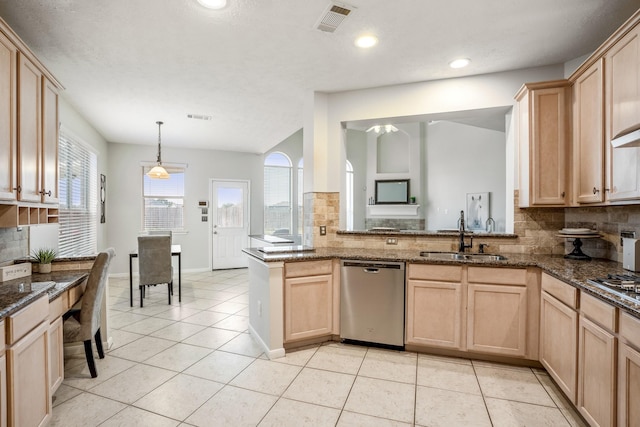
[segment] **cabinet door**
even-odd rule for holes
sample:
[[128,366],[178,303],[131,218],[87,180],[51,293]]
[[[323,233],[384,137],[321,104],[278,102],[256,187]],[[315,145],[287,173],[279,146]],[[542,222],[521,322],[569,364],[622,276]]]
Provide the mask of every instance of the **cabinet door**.
[[462,285],[458,283],[449,283],[418,280],[409,280],[407,284],[407,307],[406,342],[410,344],[422,344],[432,346],[457,349],[461,349],[462,319]]
[[615,337],[610,333],[583,316],[580,316],[579,325],[579,342],[578,383],[577,406],[579,411],[591,426],[611,427],[615,425]]
[[284,299],[285,321],[284,341],[286,342],[309,338],[321,337],[332,333],[333,303],[333,290],[332,275],[319,275],[321,276],[298,277],[285,279]]
[[618,407],[618,425],[626,427],[640,426],[640,407],[637,400],[640,395],[640,353],[626,344],[621,343],[619,346],[618,367],[618,397],[617,401]]
[[63,324],[62,317],[58,317],[55,321],[50,324],[49,331],[49,369],[50,367],[49,378],[50,393],[52,396],[62,383],[64,376],[64,371]]
[[564,205],[566,201],[567,187],[567,167],[568,133],[567,90],[564,86],[559,88],[539,89],[532,91],[531,122],[531,145],[530,150],[532,178],[532,205]]
[[49,421],[52,413],[49,383],[48,338],[49,321],[44,321],[28,334],[6,350],[8,371],[9,426],[45,426]]
[[605,59],[608,64],[608,81],[610,85],[609,101],[611,110],[610,120],[611,138],[623,135],[632,129],[637,128],[640,124],[640,26],[637,26],[616,43],[606,55]]
[[525,355],[526,349],[527,291],[526,287],[498,285],[469,284],[468,293],[467,336],[467,350],[521,357]]
[[40,173],[41,165],[40,161],[41,133],[41,88],[42,74],[27,58],[19,54],[18,97],[18,184],[20,189],[18,193],[18,199],[22,201],[41,202],[40,185]]
[[[618,41],[605,56],[606,71],[607,121],[607,145],[610,140],[640,125],[640,26]],[[609,164],[610,193],[609,200],[615,200],[635,199],[640,197],[640,147],[632,147],[616,148],[608,147],[610,157]]]
[[[4,353],[0,357],[0,427],[7,427],[7,398],[8,400],[7,391],[7,378],[6,361],[6,357]],[[0,344],[4,346],[4,342]]]
[[603,101],[604,97],[603,74],[603,67],[602,58],[583,73],[574,84],[574,108],[573,123],[574,137],[573,141],[574,155],[574,192],[576,203],[598,203],[604,201],[604,144]]
[[7,38],[0,33],[0,200],[16,200],[17,196],[17,166],[16,123],[17,118],[16,113],[16,64],[17,50]]
[[572,403],[576,403],[577,371],[578,320],[578,313],[553,297],[542,291],[540,337],[540,361],[561,389]]
[[43,131],[42,140],[42,170],[41,175],[42,203],[58,203],[58,131],[59,127],[58,108],[58,92],[56,87],[47,79],[43,76],[42,83],[42,120]]

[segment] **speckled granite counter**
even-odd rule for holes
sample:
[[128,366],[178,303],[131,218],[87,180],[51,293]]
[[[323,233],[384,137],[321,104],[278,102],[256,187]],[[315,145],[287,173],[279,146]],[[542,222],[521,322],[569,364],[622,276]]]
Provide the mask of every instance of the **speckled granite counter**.
[[317,248],[313,251],[264,254],[256,248],[243,249],[249,255],[266,262],[291,262],[330,259],[335,258],[344,259],[393,261],[402,261],[415,263],[438,264],[462,264],[510,267],[539,267],[545,272],[571,285],[608,302],[628,312],[634,316],[640,319],[640,301],[634,303],[608,291],[587,283],[587,279],[606,276],[608,274],[623,274],[628,272],[622,268],[621,264],[613,261],[598,259],[594,259],[590,261],[579,261],[566,259],[562,256],[551,255],[501,254],[508,258],[502,261],[491,261],[469,260],[460,261],[428,259],[420,256],[419,250],[367,250],[355,248]]
[[48,274],[43,274],[35,273],[30,276],[12,280],[0,283],[0,320],[26,306],[38,298],[45,293],[49,293],[49,300],[53,300],[67,290],[82,283],[82,282],[89,272],[88,270],[72,270],[68,271],[59,271]]

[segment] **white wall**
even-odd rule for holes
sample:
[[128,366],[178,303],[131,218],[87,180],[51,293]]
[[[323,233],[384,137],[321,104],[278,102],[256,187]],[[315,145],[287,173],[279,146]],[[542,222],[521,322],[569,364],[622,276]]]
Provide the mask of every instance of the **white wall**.
[[[81,116],[66,100],[63,92],[59,99],[59,112],[60,122],[63,128],[68,131],[76,138],[89,145],[97,154],[97,178],[99,186],[99,174],[106,174],[108,167],[108,143],[97,131],[94,127]],[[58,248],[58,225],[41,225],[29,227],[30,250],[41,247],[47,247]],[[98,219],[97,232],[97,250],[100,251],[110,246],[107,238],[109,230],[109,222],[101,224]],[[97,212],[99,212],[99,198],[98,201]]]
[[347,160],[349,160],[354,170],[354,181],[353,185],[354,195],[354,215],[353,230],[361,230],[365,229],[365,224],[366,206],[368,202],[368,192],[373,191],[373,187],[367,184],[367,133],[363,131],[351,130],[347,130],[347,139],[348,143],[346,144]]
[[[327,104],[318,109],[315,122],[310,124],[309,114],[305,111],[305,132],[308,125],[312,131],[324,124],[327,133],[322,135],[322,144],[327,145],[325,152],[332,153],[334,161],[321,164],[326,165],[324,179],[319,174],[315,176],[316,180],[311,183],[313,191],[323,191],[338,192],[341,188],[341,177],[344,171],[344,135],[342,123],[351,121],[386,118],[408,117],[455,111],[462,111],[495,107],[513,106],[515,94],[524,83],[558,79],[563,77],[564,69],[563,64],[559,65],[442,80],[342,92],[323,95],[323,99],[328,98]],[[318,142],[313,140],[313,133],[305,141],[305,154],[308,146],[314,147]],[[341,200],[341,218],[344,218],[344,200]],[[311,108],[315,106],[312,102],[306,102],[306,108]],[[341,219],[340,227],[345,228],[345,222]]]
[[427,126],[425,158],[426,170],[426,207],[427,229],[432,230],[456,228],[461,209],[466,212],[466,193],[490,192],[490,214],[496,223],[496,231],[501,232],[505,230],[505,206],[506,166],[505,133],[447,121],[441,121]]
[[[211,264],[210,255],[210,222],[201,222],[200,209],[196,208],[198,200],[210,200],[210,178],[250,180],[250,198],[251,234],[262,234],[263,220],[263,155],[226,151],[202,150],[168,147],[162,147],[163,160],[167,163],[182,163],[188,165],[185,176],[185,212],[186,234],[174,234],[174,242],[182,245],[182,265],[183,271],[209,268]],[[142,229],[142,180],[141,161],[155,161],[156,146],[110,143],[109,148],[109,169],[107,175],[107,221],[109,228],[108,244],[114,247],[119,255],[115,258],[111,268],[112,273],[128,273],[128,253],[137,246],[137,237]]]

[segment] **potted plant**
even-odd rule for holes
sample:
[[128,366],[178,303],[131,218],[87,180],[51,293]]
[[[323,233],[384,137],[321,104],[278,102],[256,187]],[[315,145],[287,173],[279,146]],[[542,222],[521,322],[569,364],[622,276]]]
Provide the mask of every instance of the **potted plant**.
[[40,248],[32,252],[31,260],[39,264],[39,273],[51,273],[51,262],[56,258],[56,253],[54,249]]

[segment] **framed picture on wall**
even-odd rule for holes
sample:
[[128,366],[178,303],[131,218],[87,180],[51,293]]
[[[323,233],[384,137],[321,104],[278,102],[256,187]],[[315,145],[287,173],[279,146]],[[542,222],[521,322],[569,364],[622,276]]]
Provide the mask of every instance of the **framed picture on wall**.
[[466,208],[466,229],[471,230],[485,230],[486,222],[489,217],[490,207],[489,192],[484,192],[482,193],[467,193]]

